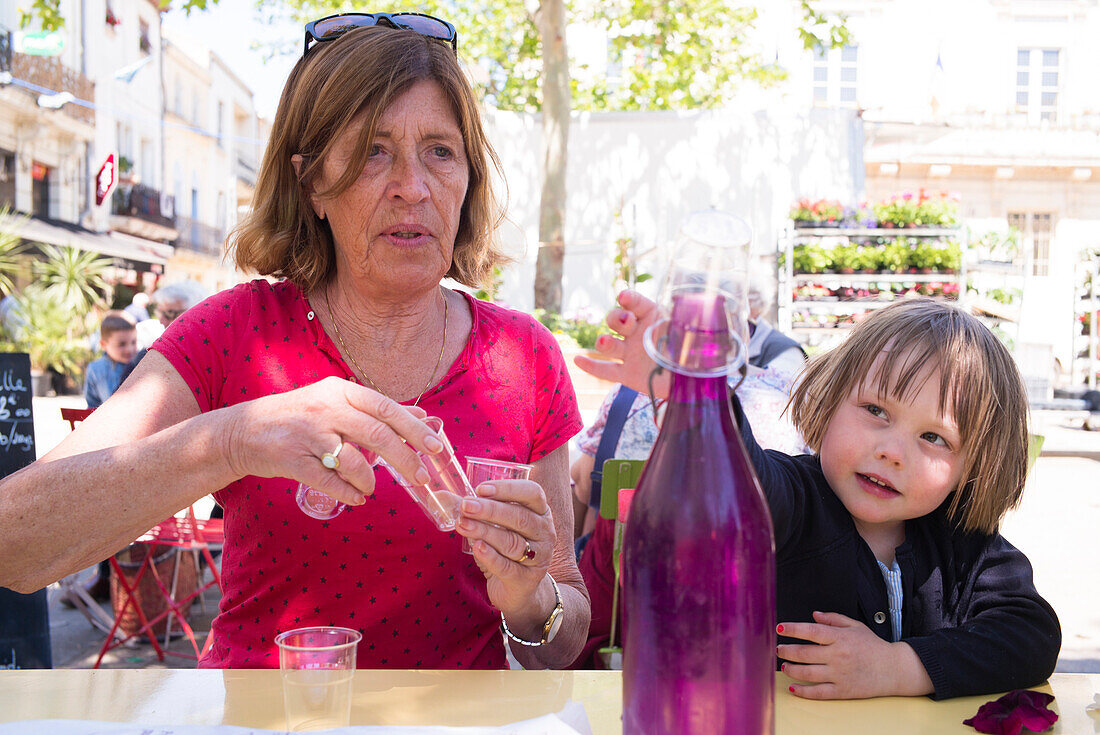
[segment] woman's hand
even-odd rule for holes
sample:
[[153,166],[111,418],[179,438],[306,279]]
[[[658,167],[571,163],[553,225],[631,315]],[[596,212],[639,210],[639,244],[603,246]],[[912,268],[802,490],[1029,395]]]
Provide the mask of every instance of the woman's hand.
[[[596,349],[604,359],[596,359],[583,355],[575,356],[574,361],[577,366],[595,377],[623,384],[645,395],[650,392],[650,376],[656,365],[644,349],[643,336],[646,329],[658,320],[659,312],[656,304],[635,291],[625,290],[618,295],[617,301],[620,307],[609,311],[605,322],[620,338],[604,334],[597,340]],[[653,388],[656,398],[666,398],[669,386],[669,376],[664,371],[653,378]]]
[[918,696],[933,692],[932,683],[914,650],[905,642],[891,643],[880,638],[861,622],[837,613],[813,612],[815,623],[782,623],[777,628],[783,635],[812,642],[812,645],[798,644],[782,644],[777,647],[777,656],[789,662],[783,664],[782,671],[802,683],[791,684],[790,691],[797,696],[809,699],[855,699],[882,696]]
[[463,499],[462,516],[457,528],[460,534],[469,538],[475,560],[486,577],[490,603],[506,614],[529,607],[534,593],[549,570],[558,538],[552,513],[542,487],[538,483],[528,480],[495,480],[479,485],[476,491],[479,497]]
[[[374,473],[372,465],[356,447],[378,454],[406,477],[425,482],[430,478],[411,446],[430,453],[441,451],[442,445],[427,425],[420,420],[426,413],[420,408],[403,406],[375,391],[336,377],[328,377],[314,384],[284,393],[262,397],[225,410],[234,413],[227,446],[228,461],[237,476],[284,477],[298,480],[348,505],[360,505],[374,490]],[[322,455],[333,452],[342,443],[335,470],[321,464]]]

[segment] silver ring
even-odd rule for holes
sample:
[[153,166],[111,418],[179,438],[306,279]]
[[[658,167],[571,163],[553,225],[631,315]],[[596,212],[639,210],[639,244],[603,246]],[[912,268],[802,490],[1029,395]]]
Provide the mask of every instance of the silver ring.
[[529,540],[524,539],[525,548],[520,557],[515,560],[517,563],[524,564],[535,559],[536,554],[530,544]]
[[338,456],[344,445],[344,444],[341,440],[332,452],[323,454],[320,459],[321,464],[326,468],[331,470],[335,470],[339,468],[339,461]]

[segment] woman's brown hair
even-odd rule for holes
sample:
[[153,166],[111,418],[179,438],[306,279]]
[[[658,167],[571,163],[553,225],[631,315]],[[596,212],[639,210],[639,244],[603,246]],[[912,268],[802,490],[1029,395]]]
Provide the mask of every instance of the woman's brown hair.
[[[1019,502],[1026,477],[1028,461],[1027,402],[1024,386],[1012,357],[992,332],[974,317],[950,305],[926,299],[904,300],[877,311],[855,328],[845,343],[811,360],[791,397],[791,418],[809,446],[817,452],[836,410],[855,388],[877,377],[877,393],[900,399],[918,389],[934,367],[940,370],[939,408],[942,414],[949,407],[961,435],[964,466],[961,482],[949,497],[947,516],[965,532],[995,533],[1003,515]],[[896,368],[898,378],[890,384]]]
[[[257,181],[253,210],[229,237],[237,266],[263,275],[288,278],[307,292],[330,280],[335,268],[334,242],[327,221],[318,218],[310,204],[310,193],[335,197],[350,187],[363,169],[380,115],[400,96],[420,80],[435,81],[451,104],[463,137],[469,168],[469,181],[453,252],[453,261],[446,275],[469,287],[481,285],[494,267],[508,261],[497,246],[494,233],[503,215],[492,190],[492,167],[501,172],[500,163],[483,129],[476,100],[450,46],[412,31],[377,26],[355,29],[334,41],[316,45],[294,67],[283,91]],[[361,115],[365,118],[363,133],[344,174],[325,192],[312,192],[326,158],[340,134]],[[290,157],[302,155],[300,175],[296,174]]]

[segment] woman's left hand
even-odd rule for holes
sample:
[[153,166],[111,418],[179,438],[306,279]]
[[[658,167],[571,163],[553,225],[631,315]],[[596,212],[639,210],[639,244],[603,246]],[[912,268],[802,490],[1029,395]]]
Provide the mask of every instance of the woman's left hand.
[[529,607],[535,592],[548,572],[557,540],[553,516],[543,489],[538,483],[528,480],[494,480],[482,484],[476,490],[479,497],[464,499],[462,507],[463,517],[456,528],[460,534],[469,538],[476,563],[486,577],[488,595],[493,606],[505,613],[524,610]]

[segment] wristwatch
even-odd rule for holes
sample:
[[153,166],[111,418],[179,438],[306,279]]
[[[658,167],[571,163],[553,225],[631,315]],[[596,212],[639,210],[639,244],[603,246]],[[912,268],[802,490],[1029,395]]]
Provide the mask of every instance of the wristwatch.
[[564,612],[560,590],[558,584],[551,575],[547,574],[553,587],[556,598],[556,603],[543,625],[542,639],[537,642],[528,641],[513,634],[508,627],[502,611],[501,615],[502,627],[505,634],[512,640],[524,646],[537,647],[552,642],[560,628],[564,618]]

